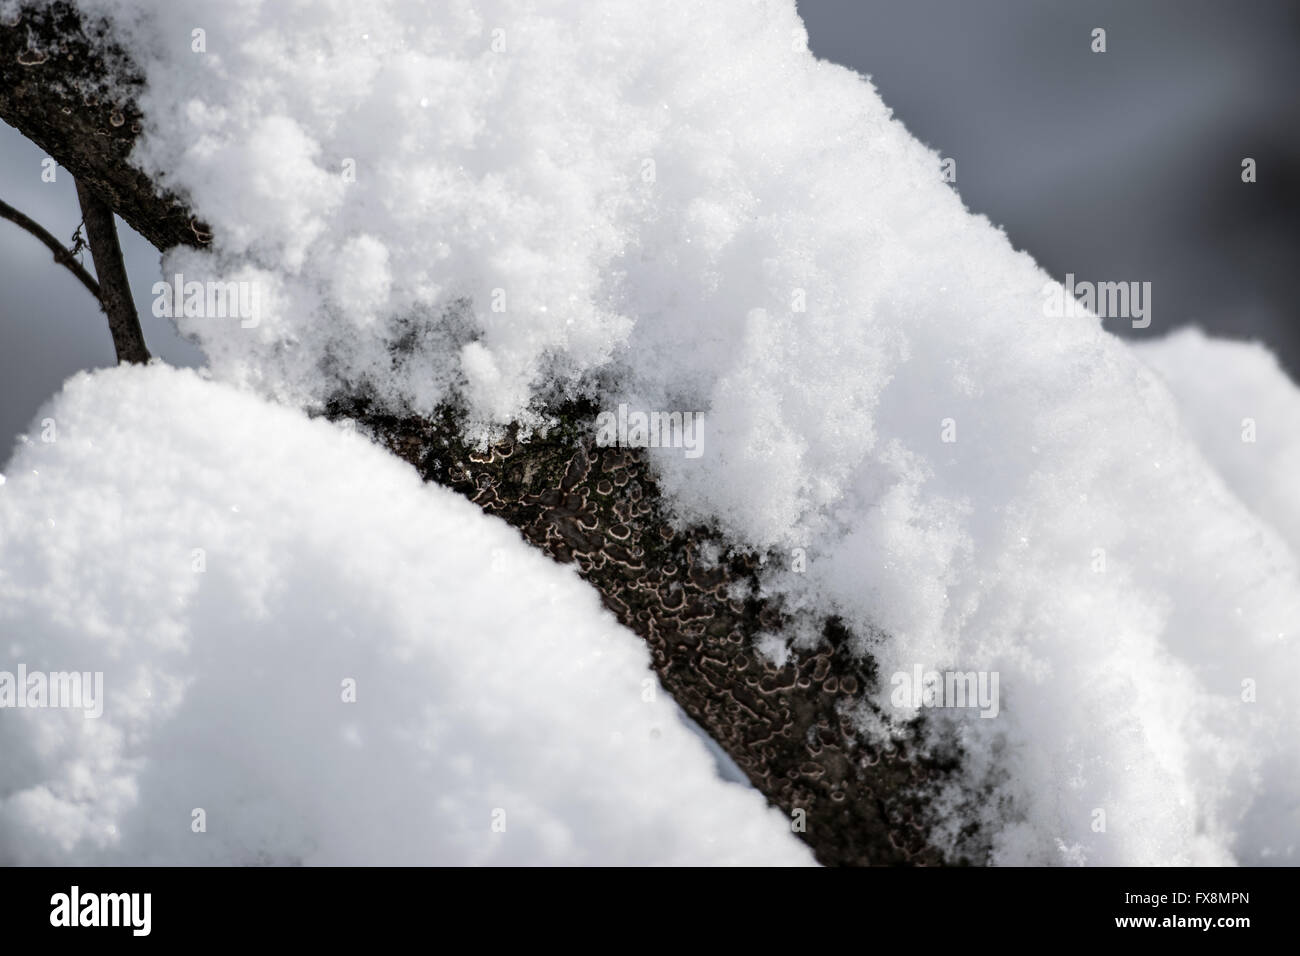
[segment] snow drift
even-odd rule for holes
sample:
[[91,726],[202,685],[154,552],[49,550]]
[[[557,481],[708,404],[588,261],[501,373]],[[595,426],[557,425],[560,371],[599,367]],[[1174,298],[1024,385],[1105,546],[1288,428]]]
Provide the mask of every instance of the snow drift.
[[1300,392],[1263,344],[1212,339],[1193,327],[1136,348],[1140,357],[1160,374],[1177,401],[1184,426],[1236,495],[1261,519],[1285,538],[1293,554],[1300,554],[1300,496],[1297,492],[1300,460]]
[[575,574],[531,550],[512,529],[448,491],[423,484],[409,468],[353,434],[181,371],[156,366],[78,375],[41,414],[54,428],[20,446],[0,487],[0,672],[103,672],[103,716],[46,707],[0,709],[0,864],[807,864],[812,859],[784,816],[750,788],[722,781],[705,746],[655,680],[641,640],[617,625]]

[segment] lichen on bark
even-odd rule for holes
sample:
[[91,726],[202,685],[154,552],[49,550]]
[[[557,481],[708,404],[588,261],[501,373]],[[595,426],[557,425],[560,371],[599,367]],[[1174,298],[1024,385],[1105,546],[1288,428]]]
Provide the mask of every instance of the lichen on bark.
[[861,704],[878,679],[873,661],[854,650],[845,626],[833,616],[822,620],[819,646],[793,653],[778,667],[755,648],[755,635],[784,632],[791,623],[779,602],[761,594],[758,570],[771,557],[732,547],[717,530],[699,526],[683,528],[669,514],[644,450],[596,446],[595,407],[573,402],[556,410],[557,427],[521,442],[516,430],[484,450],[465,443],[459,417],[449,408],[436,420],[372,412],[364,399],[340,398],[328,407],[331,417],[352,420],[429,480],[448,486],[519,529],[525,538],[557,561],[573,564],[622,624],[646,640],[656,673],[670,694],[723,748],[771,802],[804,824],[803,836],[823,864],[937,863],[941,857],[929,844],[923,795],[936,780],[957,770],[957,758],[924,756],[908,741],[918,727],[890,746],[873,740],[855,724],[848,704]]

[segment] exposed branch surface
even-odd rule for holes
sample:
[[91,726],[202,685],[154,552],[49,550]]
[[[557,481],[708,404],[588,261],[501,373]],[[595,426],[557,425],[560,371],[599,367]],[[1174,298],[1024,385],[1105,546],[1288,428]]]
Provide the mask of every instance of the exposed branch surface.
[[87,26],[70,4],[60,1],[37,8],[23,8],[16,22],[0,24],[0,118],[32,140],[160,250],[179,245],[203,245],[209,234],[177,198],[163,193],[127,160],[141,127],[141,115],[134,101],[143,82],[123,55],[110,53],[111,65],[102,50],[112,45],[92,43],[96,28]]
[[823,864],[941,863],[928,842],[920,789],[957,769],[956,760],[922,759],[905,745],[885,750],[857,730],[846,711],[876,679],[874,664],[849,652],[847,631],[834,619],[823,620],[823,644],[776,667],[754,650],[753,637],[762,632],[780,632],[790,623],[779,606],[759,595],[757,555],[730,552],[723,538],[706,528],[673,530],[645,455],[639,450],[595,446],[594,409],[571,405],[559,410],[563,426],[524,444],[511,438],[483,452],[463,445],[456,417],[448,411],[439,421],[368,414],[364,404],[342,399],[329,410],[331,416],[356,420],[427,479],[448,486],[518,528],[529,541],[560,562],[575,564],[619,621],[647,641],[656,673],[679,704],[723,747],[761,792],[788,813],[804,810],[805,838]]
[[147,348],[127,277],[112,208],[78,180],[77,190],[92,256],[100,282],[100,304],[108,319],[109,327],[119,363],[147,363],[151,356]]

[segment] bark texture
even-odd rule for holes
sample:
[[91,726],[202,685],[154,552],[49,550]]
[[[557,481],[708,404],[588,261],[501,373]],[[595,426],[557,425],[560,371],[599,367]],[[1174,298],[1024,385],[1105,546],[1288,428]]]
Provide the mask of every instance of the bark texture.
[[150,357],[132,295],[117,234],[113,209],[79,180],[77,190],[89,244],[99,280],[99,302],[107,317],[118,363],[147,363]]
[[[620,621],[648,642],[657,674],[673,697],[729,754],[771,802],[805,823],[801,835],[824,864],[940,863],[928,844],[923,787],[956,770],[956,759],[921,758],[905,744],[882,750],[856,730],[847,713],[877,678],[872,662],[849,653],[849,634],[835,618],[821,621],[822,645],[775,667],[753,649],[755,634],[779,631],[789,623],[781,606],[758,593],[757,572],[765,556],[731,551],[717,531],[702,527],[675,530],[664,509],[659,488],[642,452],[594,446],[593,408],[574,403],[553,411],[561,424],[543,437],[511,438],[481,452],[462,443],[456,410],[448,408],[435,420],[395,416],[372,408],[366,395],[342,395],[328,407],[327,415],[354,420],[427,479],[448,486],[519,529],[526,539],[558,561],[574,563]],[[140,89],[138,74],[121,55],[96,53],[88,29],[64,3],[40,14],[25,12],[18,24],[0,25],[0,116],[38,143],[159,248],[202,244],[209,237],[178,198],[164,195],[126,161],[140,122],[133,102],[90,100],[84,89]]]
[[126,160],[142,127],[136,100],[143,81],[124,54],[104,39],[103,26],[85,23],[69,3],[60,1],[39,8],[22,8],[16,20],[0,24],[0,117],[33,141],[161,251],[182,244],[200,247],[211,239],[208,228],[193,218],[180,199],[162,191]]
[[733,550],[719,533],[703,526],[675,530],[642,450],[595,446],[594,408],[575,403],[558,410],[559,427],[522,443],[513,436],[484,451],[464,445],[454,411],[432,420],[369,413],[363,400],[342,397],[328,409],[330,416],[354,420],[427,479],[448,486],[519,529],[527,540],[558,561],[575,565],[619,621],[647,641],[655,670],[668,692],[726,751],[767,799],[806,825],[802,835],[821,863],[847,865],[943,862],[928,844],[923,789],[958,768],[956,759],[921,758],[905,744],[883,750],[856,729],[849,711],[878,678],[872,662],[849,651],[850,635],[835,617],[820,621],[822,644],[776,667],[753,648],[757,633],[782,633],[790,622],[779,604],[759,594],[760,564],[781,558]]

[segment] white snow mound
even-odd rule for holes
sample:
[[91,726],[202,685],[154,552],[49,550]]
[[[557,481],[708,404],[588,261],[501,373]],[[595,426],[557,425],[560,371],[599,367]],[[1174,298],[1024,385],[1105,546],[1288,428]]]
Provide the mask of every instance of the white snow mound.
[[37,418],[55,425],[19,446],[0,489],[0,673],[103,672],[102,716],[68,708],[0,707],[0,864],[807,864],[812,859],[786,819],[753,789],[722,781],[705,746],[652,676],[644,643],[616,623],[576,575],[529,548],[513,530],[449,491],[422,483],[411,469],[356,435],[186,372],[155,366],[77,375]]

